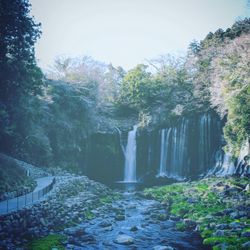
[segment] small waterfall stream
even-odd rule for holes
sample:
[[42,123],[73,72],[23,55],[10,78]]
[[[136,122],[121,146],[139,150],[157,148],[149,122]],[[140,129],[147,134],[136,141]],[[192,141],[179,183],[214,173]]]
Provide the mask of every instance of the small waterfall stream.
[[124,182],[135,182],[137,181],[136,176],[136,139],[137,125],[135,125],[134,127],[133,125],[133,130],[128,132],[128,138],[126,147],[125,152],[125,158],[124,177]]
[[157,176],[162,177],[167,176],[167,160],[169,145],[170,147],[169,139],[171,131],[171,128],[167,129],[162,129],[161,132],[161,140],[160,157],[160,166],[159,175]]

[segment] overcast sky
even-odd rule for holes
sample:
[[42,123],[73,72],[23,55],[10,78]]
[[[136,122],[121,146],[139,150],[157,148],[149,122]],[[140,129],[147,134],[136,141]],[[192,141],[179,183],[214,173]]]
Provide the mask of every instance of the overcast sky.
[[240,17],[244,17],[249,16],[249,9],[246,8],[247,4],[247,0],[30,0],[32,7],[32,13],[37,21],[42,23],[42,36],[36,46],[36,56],[38,60],[38,64],[45,69],[52,64],[56,56],[61,55],[77,56],[82,55],[89,55],[98,60],[129,69],[142,62],[146,59],[154,58],[161,54],[172,53],[178,54],[185,52],[189,44],[193,39],[200,40],[204,38],[209,31],[215,31],[219,28],[228,28]]

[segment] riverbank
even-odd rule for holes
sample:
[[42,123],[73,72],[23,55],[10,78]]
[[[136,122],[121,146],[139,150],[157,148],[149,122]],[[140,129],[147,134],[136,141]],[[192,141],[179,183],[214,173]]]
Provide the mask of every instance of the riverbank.
[[211,178],[203,179],[199,181],[180,183],[165,186],[146,189],[144,192],[144,196],[160,201],[163,206],[170,212],[170,218],[176,222],[176,228],[182,231],[189,230],[200,231],[204,245],[212,246],[214,250],[227,249],[233,250],[250,249],[250,197],[249,178],[239,178],[229,177],[227,178]]

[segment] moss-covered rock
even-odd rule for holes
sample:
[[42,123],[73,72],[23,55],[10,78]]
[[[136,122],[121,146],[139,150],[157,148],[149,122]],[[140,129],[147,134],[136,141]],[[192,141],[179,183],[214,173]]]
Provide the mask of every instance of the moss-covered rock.
[[182,218],[182,221],[176,223],[176,227],[179,231],[191,229],[185,221],[190,220],[196,222],[201,235],[204,239],[204,244],[213,246],[216,249],[223,249],[223,245],[227,245],[229,249],[244,249],[243,244],[247,242],[248,238],[244,236],[244,232],[248,232],[250,225],[250,215],[249,211],[250,199],[250,192],[245,189],[245,188],[249,182],[249,178],[209,178],[198,181],[187,183],[180,183],[154,188],[145,189],[144,193],[147,197],[151,197],[160,201],[168,208],[171,214]]

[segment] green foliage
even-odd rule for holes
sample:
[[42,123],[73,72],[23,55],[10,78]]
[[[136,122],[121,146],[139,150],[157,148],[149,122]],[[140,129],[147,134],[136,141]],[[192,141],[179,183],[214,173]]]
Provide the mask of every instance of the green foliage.
[[136,67],[128,72],[124,77],[121,83],[120,93],[116,103],[121,112],[126,113],[125,111],[135,110],[139,115],[139,119],[142,125],[149,125],[152,116],[157,108],[161,108],[162,112],[161,116],[167,121],[173,120],[177,116],[182,115],[186,110],[190,110],[193,105],[193,95],[192,93],[193,87],[189,79],[188,71],[185,69],[184,62],[181,58],[175,58],[168,56],[163,56],[150,62],[146,65],[141,64],[136,66]]
[[250,138],[250,104],[249,106],[250,100],[250,86],[245,86],[239,93],[231,98],[229,104],[228,117],[228,121],[225,126],[224,129],[225,138],[229,144],[229,146],[233,155],[238,156],[242,143],[247,139],[245,138]]
[[147,67],[146,65],[141,64],[136,66],[137,67],[133,69],[128,72],[123,79],[120,92],[119,101],[122,105],[126,105],[133,108],[140,110],[140,108],[145,108],[148,103],[146,102],[150,102],[150,97],[152,96],[152,92],[154,92],[154,88],[157,87],[153,84],[152,80],[151,75],[150,73],[146,71]]
[[176,225],[176,229],[179,231],[185,231],[186,230],[186,226],[185,223],[181,222],[177,222]]
[[34,240],[28,245],[28,249],[33,250],[50,250],[53,248],[57,248],[55,249],[61,250],[65,249],[62,244],[62,242],[64,239],[64,237],[63,236],[54,234],[55,235],[49,235],[45,237],[40,239]]
[[10,1],[0,0],[0,69],[1,81],[0,104],[0,135],[1,145],[0,149],[6,151],[15,151],[15,148],[20,147],[20,141],[15,139],[17,134],[21,138],[22,129],[19,126],[20,122],[19,118],[23,116],[22,109],[27,103],[27,99],[38,94],[42,94],[43,79],[43,75],[40,69],[37,67],[34,54],[34,45],[36,41],[40,36],[40,24],[36,24],[33,19],[29,14],[30,10],[30,3],[26,0],[16,0]]
[[205,38],[205,39],[200,42],[200,46],[203,50],[204,49],[208,47],[220,45],[222,43],[227,39],[234,39],[245,33],[249,33],[250,31],[250,18],[244,18],[246,19],[236,21],[231,28],[229,28],[224,31],[221,29],[219,29],[215,32],[214,33],[210,32],[209,33]]
[[18,0],[10,1],[0,0],[0,15],[1,19],[0,24],[0,64],[1,86],[1,100],[8,101],[13,98],[17,98],[17,95],[30,93],[35,94],[40,93],[42,82],[42,74],[40,70],[36,65],[34,54],[34,45],[40,34],[40,24],[36,24],[33,19],[29,14],[30,8],[30,3],[26,0]]

